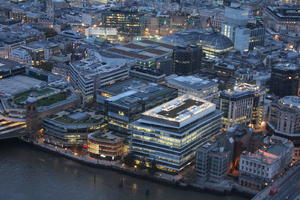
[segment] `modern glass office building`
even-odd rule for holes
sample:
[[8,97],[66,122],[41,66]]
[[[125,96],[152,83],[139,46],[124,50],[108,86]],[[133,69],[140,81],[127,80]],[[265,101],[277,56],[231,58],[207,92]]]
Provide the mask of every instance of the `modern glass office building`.
[[155,161],[158,168],[165,171],[177,173],[193,161],[197,148],[204,142],[211,138],[218,133],[221,127],[221,120],[222,112],[216,109],[215,104],[209,102],[191,95],[184,95],[154,108],[143,113],[140,119],[130,124],[131,134],[131,142],[130,140],[131,151],[137,156],[138,161],[149,162]]

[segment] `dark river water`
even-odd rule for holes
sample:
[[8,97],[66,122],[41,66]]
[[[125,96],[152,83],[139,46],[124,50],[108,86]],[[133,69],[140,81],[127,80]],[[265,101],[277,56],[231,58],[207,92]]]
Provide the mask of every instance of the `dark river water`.
[[[125,175],[109,170],[92,168],[47,152],[44,152],[28,144],[23,143],[17,140],[5,140],[0,142],[0,200],[246,200],[246,198],[235,196],[229,196],[215,195],[211,193],[205,193],[183,190]],[[124,179],[124,186],[122,189],[119,185],[121,179]],[[146,197],[145,192],[148,188],[150,194]]]

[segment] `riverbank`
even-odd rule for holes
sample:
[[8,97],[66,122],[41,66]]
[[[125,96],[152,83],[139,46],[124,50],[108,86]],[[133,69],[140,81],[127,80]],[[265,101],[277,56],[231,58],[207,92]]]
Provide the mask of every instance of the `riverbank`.
[[186,190],[192,190],[196,191],[207,192],[220,195],[232,195],[232,194],[241,196],[249,198],[255,195],[257,191],[248,190],[242,187],[237,184],[232,183],[228,184],[217,184],[206,182],[186,183],[180,175],[172,175],[160,172],[154,174],[150,174],[145,170],[141,170],[133,168],[128,168],[124,166],[125,165],[115,161],[98,160],[85,155],[81,156],[75,154],[69,150],[64,149],[52,146],[48,144],[29,141],[22,139],[22,141],[33,145],[43,151],[44,151],[56,154],[80,163],[86,165],[97,168],[107,169],[131,176],[145,179],[151,181]]

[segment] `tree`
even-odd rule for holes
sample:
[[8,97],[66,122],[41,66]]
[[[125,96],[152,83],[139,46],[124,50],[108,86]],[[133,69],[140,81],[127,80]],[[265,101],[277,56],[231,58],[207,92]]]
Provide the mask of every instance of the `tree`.
[[151,162],[151,166],[148,168],[148,172],[151,174],[153,174],[157,172],[158,170],[156,160],[152,160]]
[[53,63],[49,62],[44,62],[42,63],[37,67],[46,71],[47,71],[51,72],[53,68]]
[[52,37],[57,35],[57,33],[53,28],[49,28],[45,30],[45,37],[47,38]]
[[124,164],[129,167],[133,167],[135,163],[136,156],[132,153],[130,153],[126,155],[123,159]]

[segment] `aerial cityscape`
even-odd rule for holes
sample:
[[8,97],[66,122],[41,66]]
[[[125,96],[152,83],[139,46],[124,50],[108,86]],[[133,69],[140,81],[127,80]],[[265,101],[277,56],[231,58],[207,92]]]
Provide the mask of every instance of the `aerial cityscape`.
[[300,200],[300,0],[68,0],[0,0],[0,200],[148,200],[201,200]]

